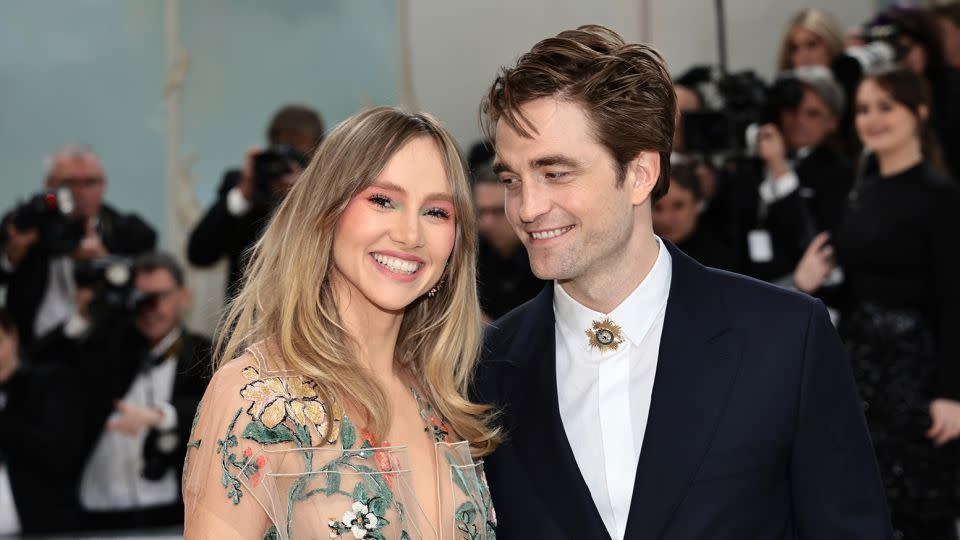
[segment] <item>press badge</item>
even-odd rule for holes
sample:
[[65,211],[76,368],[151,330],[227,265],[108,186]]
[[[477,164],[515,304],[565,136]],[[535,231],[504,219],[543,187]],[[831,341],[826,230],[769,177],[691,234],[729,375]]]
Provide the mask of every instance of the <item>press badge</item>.
[[772,241],[769,231],[762,229],[756,229],[748,232],[747,238],[749,255],[751,262],[758,263],[765,263],[770,262],[773,258],[773,248]]

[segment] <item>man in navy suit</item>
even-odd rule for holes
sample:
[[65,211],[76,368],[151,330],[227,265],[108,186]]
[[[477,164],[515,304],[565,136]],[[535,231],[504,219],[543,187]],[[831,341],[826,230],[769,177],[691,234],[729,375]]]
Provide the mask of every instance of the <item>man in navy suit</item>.
[[534,274],[553,281],[541,294],[493,324],[486,337],[475,397],[499,408],[507,440],[485,463],[502,538],[723,539],[882,539],[891,537],[887,507],[861,407],[842,345],[820,301],[735,275],[703,267],[652,233],[651,203],[666,192],[676,109],[674,90],[662,58],[648,46],[629,44],[607,28],[589,25],[542,41],[498,76],[482,105],[498,155],[494,167],[505,187],[507,216],[527,248]]

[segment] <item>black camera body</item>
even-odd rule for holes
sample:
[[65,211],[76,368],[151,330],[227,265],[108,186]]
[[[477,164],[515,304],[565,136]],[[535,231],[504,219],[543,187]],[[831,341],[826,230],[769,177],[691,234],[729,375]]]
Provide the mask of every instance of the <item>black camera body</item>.
[[26,201],[17,206],[13,214],[12,223],[15,228],[21,231],[36,229],[39,233],[41,246],[51,256],[67,255],[78,247],[85,233],[83,223],[71,216],[74,206],[72,197],[68,189],[46,191],[35,194]]
[[[788,76],[779,77],[772,85],[768,85],[751,71],[723,75],[714,83],[723,103],[720,109],[686,113],[681,118],[686,151],[708,154],[726,153],[731,154],[743,154],[749,146],[746,137],[747,127],[753,124],[761,125],[771,123],[779,126],[781,112],[796,108],[802,100],[803,87],[795,78]],[[687,82],[686,84],[710,81],[709,68],[699,71],[701,80]]]
[[73,273],[77,287],[90,288],[96,292],[90,307],[91,315],[94,320],[100,320],[103,316],[121,314],[119,315],[133,316],[155,305],[159,298],[158,294],[146,294],[134,287],[134,265],[130,258],[113,255],[99,258],[75,261]]
[[283,144],[276,144],[268,147],[253,158],[253,174],[255,186],[255,199],[261,202],[270,201],[273,197],[272,184],[293,171],[293,164],[297,164],[304,168],[308,160],[307,156],[292,146]]

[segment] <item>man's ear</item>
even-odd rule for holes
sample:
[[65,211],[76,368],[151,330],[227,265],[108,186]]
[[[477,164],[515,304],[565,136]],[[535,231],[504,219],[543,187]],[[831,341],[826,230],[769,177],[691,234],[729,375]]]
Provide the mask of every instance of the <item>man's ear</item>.
[[625,185],[626,189],[630,191],[632,205],[640,205],[650,199],[650,195],[655,187],[660,176],[660,153],[655,151],[643,151],[628,164]]

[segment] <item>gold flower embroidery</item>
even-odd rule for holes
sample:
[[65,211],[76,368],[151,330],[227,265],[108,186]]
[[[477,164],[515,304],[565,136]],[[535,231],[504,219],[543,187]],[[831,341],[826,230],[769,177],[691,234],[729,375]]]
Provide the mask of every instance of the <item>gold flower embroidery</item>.
[[326,437],[327,442],[334,443],[339,439],[340,421],[343,415],[340,407],[335,404],[329,410],[326,405],[319,401],[315,384],[298,376],[261,378],[258,369],[248,366],[242,372],[243,377],[250,382],[240,390],[241,396],[252,402],[247,412],[267,428],[271,430],[289,418],[298,425],[312,426],[321,438]]

